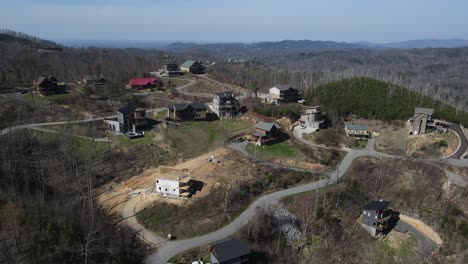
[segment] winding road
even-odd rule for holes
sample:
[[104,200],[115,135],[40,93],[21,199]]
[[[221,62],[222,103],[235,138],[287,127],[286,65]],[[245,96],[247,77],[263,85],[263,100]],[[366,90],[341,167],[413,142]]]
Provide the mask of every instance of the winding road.
[[[361,157],[389,158],[398,159],[409,159],[404,157],[377,152],[374,149],[375,139],[370,139],[368,145],[363,149],[350,149],[336,170],[329,173],[327,178],[318,181],[287,189],[265,195],[260,197],[256,200],[232,222],[220,229],[205,235],[190,239],[175,241],[167,241],[161,244],[147,259],[146,263],[152,263],[157,264],[166,263],[173,256],[188,250],[199,247],[221,240],[234,234],[244,226],[248,224],[250,220],[254,217],[259,208],[264,208],[278,202],[283,198],[291,195],[314,190],[326,187],[335,183],[342,177],[349,168],[355,159]],[[253,156],[241,149],[243,145],[232,145],[231,143],[230,147],[240,151],[243,154],[247,153],[249,158]],[[430,161],[445,164],[450,159],[434,159]],[[422,251],[427,253],[428,243],[421,241]],[[458,176],[457,180],[463,180],[463,185],[466,184],[465,179],[452,173],[453,177]],[[460,163],[461,167],[468,167],[468,162]],[[419,159],[410,159],[414,161]],[[267,161],[265,164],[270,165]],[[416,236],[421,235],[419,232]],[[256,160],[259,159],[252,157]]]
[[[432,164],[436,164],[441,168],[447,165],[463,167],[468,167],[468,160],[446,159],[413,159],[400,156],[381,153],[374,150],[374,139],[371,139],[365,149],[346,149],[347,153],[337,168],[337,169],[331,172],[321,172],[328,176],[324,179],[295,187],[264,195],[257,199],[232,222],[220,229],[205,235],[190,239],[172,241],[168,241],[145,229],[137,220],[135,216],[135,209],[139,201],[139,196],[133,198],[128,201],[124,207],[122,215],[124,219],[123,222],[149,243],[159,247],[147,258],[146,262],[155,264],[166,263],[173,256],[188,250],[206,245],[220,240],[232,235],[247,224],[254,217],[257,212],[258,208],[264,208],[278,202],[283,198],[291,195],[314,190],[326,187],[335,183],[343,176],[350,167],[355,159],[361,157],[389,158],[396,159],[404,159],[427,162]],[[44,130],[43,126],[71,124],[90,122],[102,120],[106,118],[115,118],[115,116],[107,116],[80,120],[53,122],[19,125],[1,130],[0,136],[5,135],[11,132],[22,129],[31,129]],[[280,165],[261,160],[251,155],[245,151],[245,145],[234,143],[229,146],[238,151],[244,155],[254,160],[267,166],[274,166],[285,169],[301,171],[305,171],[305,169],[294,168]],[[465,178],[445,170],[447,176],[455,184],[462,186],[468,186]],[[189,83],[176,88],[181,94],[193,96],[199,96],[199,93],[191,93],[183,90],[195,84],[196,80],[191,80],[179,78],[172,78],[189,81]],[[323,146],[313,144],[303,139],[301,134],[295,133],[295,137],[305,144],[309,144],[319,148]],[[151,112],[166,110],[168,108],[159,108],[146,111]],[[466,150],[466,138],[463,133],[464,144]],[[245,96],[250,95],[246,91]]]

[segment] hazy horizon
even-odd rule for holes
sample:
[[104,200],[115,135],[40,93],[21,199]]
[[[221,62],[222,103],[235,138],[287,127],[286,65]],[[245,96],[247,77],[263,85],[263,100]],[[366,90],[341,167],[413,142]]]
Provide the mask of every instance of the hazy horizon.
[[30,0],[0,0],[3,12],[0,21],[2,27],[57,41],[89,41],[188,42],[218,43],[235,42],[248,43],[264,41],[297,40],[317,40],[343,42],[354,42],[365,41],[375,43],[385,43],[424,39],[468,39],[468,17],[465,12],[468,8],[468,1],[456,0],[447,3],[434,0],[416,0],[409,2],[401,0],[386,2],[367,0],[347,1],[343,0],[319,1],[294,0],[287,2],[275,0],[260,0],[256,1],[240,0],[231,2],[208,0],[193,2],[186,0],[161,1],[139,0],[91,0],[71,1],[49,0],[38,1]]

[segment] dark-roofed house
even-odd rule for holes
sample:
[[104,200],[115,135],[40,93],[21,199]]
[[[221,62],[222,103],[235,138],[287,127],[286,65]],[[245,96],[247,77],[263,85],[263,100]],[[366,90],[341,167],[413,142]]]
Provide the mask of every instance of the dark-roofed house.
[[163,66],[161,75],[164,76],[168,77],[179,76],[181,72],[178,64],[176,63],[168,63]]
[[193,103],[187,103],[175,104],[169,107],[168,116],[168,118],[173,120],[176,121],[192,121],[205,120],[206,118],[206,106],[204,103],[200,102],[197,102]]
[[365,205],[363,209],[362,217],[362,221],[361,223],[362,227],[374,237],[378,235],[387,231],[389,221],[392,216],[391,211],[387,210],[390,203],[389,201],[380,200],[378,201],[372,201]]
[[62,93],[65,91],[65,87],[59,85],[57,80],[54,76],[50,75],[48,76],[40,76],[34,83],[34,88],[42,95],[46,96],[55,94]]
[[131,132],[136,133],[148,129],[148,123],[146,117],[146,110],[134,107],[134,106],[129,105],[118,109],[117,118],[120,127],[119,131],[122,133],[126,133]]
[[262,121],[259,121],[255,126],[255,131],[252,136],[255,142],[259,144],[266,144],[274,142],[280,134],[281,126],[275,123],[270,123]]
[[223,92],[221,93],[216,93],[213,98],[213,111],[220,119],[233,118],[239,115],[240,110],[240,106],[239,102],[235,97],[234,93],[230,92]]
[[129,81],[129,85],[131,88],[138,89],[144,89],[148,88],[155,87],[159,84],[160,80],[159,79],[154,77],[149,77],[151,78],[136,78],[132,79]]
[[351,137],[364,138],[369,138],[371,134],[369,131],[368,126],[362,125],[347,124],[345,127],[345,131],[347,136]]
[[269,103],[277,104],[280,103],[297,102],[300,97],[300,92],[299,90],[294,88],[290,85],[277,85],[269,89],[269,93],[268,100]]
[[250,252],[248,244],[246,240],[238,239],[231,239],[233,240],[228,240],[216,243],[210,246],[210,254],[211,252],[210,259],[212,264],[245,264],[249,263]]
[[416,107],[414,116],[410,119],[411,127],[411,129],[410,134],[415,135],[426,133],[426,128],[430,127],[434,128],[434,123],[432,118],[433,112],[434,114],[434,109],[428,108],[422,108]]
[[206,71],[206,69],[200,61],[188,60],[187,59],[180,67],[180,71],[183,72],[189,72],[195,74],[204,74]]
[[96,75],[84,75],[83,79],[83,83],[90,85],[104,85],[106,81],[105,76],[104,78],[103,74],[100,74]]

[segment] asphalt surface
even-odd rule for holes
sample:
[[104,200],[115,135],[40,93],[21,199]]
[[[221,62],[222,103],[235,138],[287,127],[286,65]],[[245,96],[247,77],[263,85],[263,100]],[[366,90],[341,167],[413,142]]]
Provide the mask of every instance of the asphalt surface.
[[467,150],[468,146],[468,142],[467,138],[459,124],[451,124],[450,127],[450,129],[454,131],[459,137],[461,141],[460,142],[460,146],[456,152],[449,157],[455,159],[460,159]]
[[408,232],[414,235],[420,242],[419,247],[417,251],[418,254],[424,259],[430,256],[434,250],[438,247],[437,244],[422,233],[417,229],[411,225],[401,220],[399,220],[394,228],[394,230],[395,230],[399,232],[406,233]]

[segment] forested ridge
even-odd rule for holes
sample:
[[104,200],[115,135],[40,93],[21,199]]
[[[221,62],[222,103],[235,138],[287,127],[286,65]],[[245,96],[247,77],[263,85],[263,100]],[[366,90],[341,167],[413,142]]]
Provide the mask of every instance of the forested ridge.
[[328,113],[337,115],[341,117],[345,117],[353,114],[365,118],[371,118],[385,120],[389,121],[394,120],[405,120],[413,116],[415,107],[426,107],[435,109],[434,117],[446,120],[452,122],[460,122],[468,127],[468,113],[458,110],[451,106],[443,103],[423,94],[419,94],[403,87],[382,81],[364,77],[358,77],[354,78],[349,78],[324,84],[307,90],[305,96],[309,102],[321,104]]

